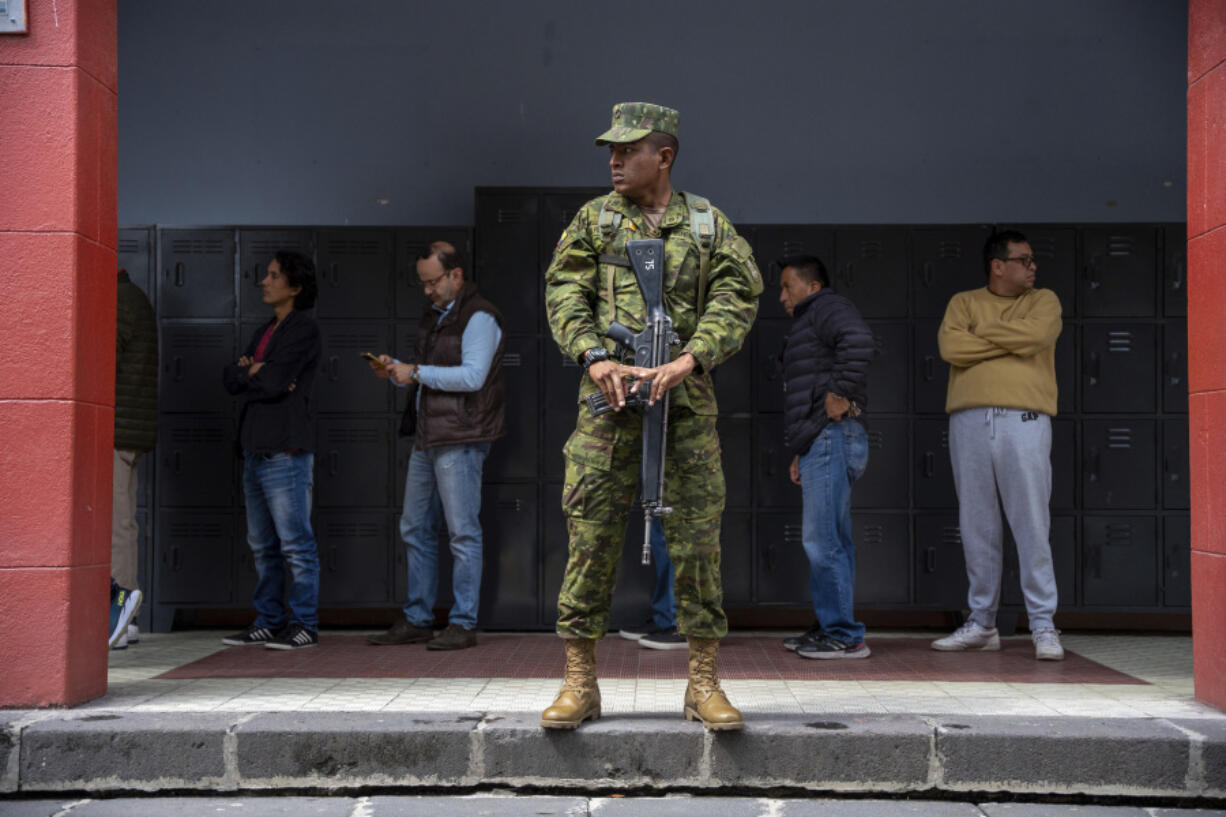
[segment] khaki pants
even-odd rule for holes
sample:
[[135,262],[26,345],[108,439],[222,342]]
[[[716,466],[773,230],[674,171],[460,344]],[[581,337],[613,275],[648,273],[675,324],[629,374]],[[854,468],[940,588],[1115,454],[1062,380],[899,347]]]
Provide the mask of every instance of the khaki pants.
[[111,575],[122,588],[134,589],[138,587],[138,540],[139,532],[136,518],[138,481],[138,465],[141,451],[115,449],[113,461],[113,510]]

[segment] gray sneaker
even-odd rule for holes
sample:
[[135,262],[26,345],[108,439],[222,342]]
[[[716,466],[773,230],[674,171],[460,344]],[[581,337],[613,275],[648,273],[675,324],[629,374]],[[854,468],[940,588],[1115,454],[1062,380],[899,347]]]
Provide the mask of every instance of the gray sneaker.
[[1036,660],[1051,660],[1056,661],[1063,660],[1065,656],[1064,650],[1059,639],[1059,631],[1053,628],[1044,628],[1032,632],[1032,639],[1034,644]]
[[996,628],[983,628],[974,622],[968,621],[950,635],[934,641],[930,645],[932,649],[940,651],[966,651],[970,650],[985,651],[1000,651],[1000,645],[999,633]]

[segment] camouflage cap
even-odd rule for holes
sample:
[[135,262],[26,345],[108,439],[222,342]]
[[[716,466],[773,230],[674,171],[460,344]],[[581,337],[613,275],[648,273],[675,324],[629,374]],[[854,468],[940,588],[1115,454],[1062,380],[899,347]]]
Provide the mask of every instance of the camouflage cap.
[[638,141],[654,131],[665,133],[677,138],[679,122],[679,114],[677,110],[647,102],[624,102],[613,106],[611,127],[594,141],[597,147],[612,143],[624,144]]

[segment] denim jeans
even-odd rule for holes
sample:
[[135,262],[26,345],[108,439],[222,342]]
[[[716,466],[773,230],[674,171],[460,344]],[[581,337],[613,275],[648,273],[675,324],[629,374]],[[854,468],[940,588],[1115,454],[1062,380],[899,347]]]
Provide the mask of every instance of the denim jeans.
[[864,472],[868,459],[867,435],[860,422],[852,418],[830,423],[822,431],[806,453],[799,458],[803,506],[802,535],[804,548],[810,564],[810,588],[817,620],[826,632],[844,642],[858,643],[864,635],[865,625],[854,620],[853,603],[856,564],[855,547],[852,539],[851,486]]
[[479,520],[483,464],[491,445],[485,442],[413,450],[408,466],[400,533],[407,546],[408,593],[404,611],[407,621],[419,627],[429,627],[433,621],[438,579],[438,537],[440,517],[445,515],[453,561],[452,586],[454,601],[448,621],[470,629],[476,628],[481,584],[483,535]]
[[664,531],[660,517],[656,517],[652,520],[651,531],[651,556],[655,573],[655,581],[651,601],[652,620],[659,630],[668,630],[676,627],[674,592],[673,594],[674,574],[673,566],[668,553]]
[[[245,452],[243,481],[246,503],[248,537],[258,578],[254,598],[257,615],[255,625],[277,631],[290,622],[296,622],[312,632],[318,632],[319,557],[317,545],[310,521],[312,501],[314,455],[310,453],[283,453],[264,455]],[[285,608],[286,565],[290,574],[288,615]]]

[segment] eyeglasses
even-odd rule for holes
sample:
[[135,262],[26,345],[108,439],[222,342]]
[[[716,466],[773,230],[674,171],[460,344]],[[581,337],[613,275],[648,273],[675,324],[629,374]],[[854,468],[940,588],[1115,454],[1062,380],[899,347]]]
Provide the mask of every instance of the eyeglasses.
[[1007,257],[1001,260],[1008,262],[1013,261],[1020,262],[1025,267],[1029,267],[1033,265],[1037,266],[1037,257],[1033,255],[1022,255],[1024,256],[1011,257]]
[[423,289],[428,289],[433,287],[450,273],[450,269],[437,276],[432,279],[419,279],[419,283]]

